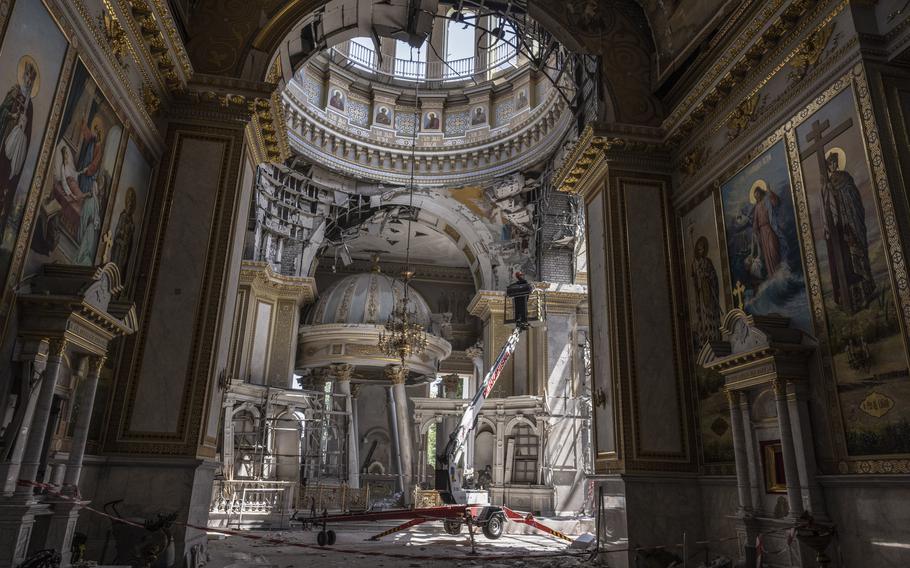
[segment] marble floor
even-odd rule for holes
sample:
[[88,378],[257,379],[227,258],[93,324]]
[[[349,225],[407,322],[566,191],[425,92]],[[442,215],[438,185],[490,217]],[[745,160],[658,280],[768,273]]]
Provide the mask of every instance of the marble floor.
[[[470,543],[466,534],[451,536],[434,527],[416,527],[376,542],[366,540],[376,530],[357,529],[336,531],[337,539],[335,546],[323,548],[315,547],[316,533],[297,531],[262,532],[250,531],[249,534],[283,541],[279,544],[235,536],[225,537],[211,535],[208,549],[210,557],[207,567],[216,568],[337,568],[359,566],[374,568],[436,567],[489,568],[518,567],[532,568],[557,567],[571,567],[596,564],[588,563],[574,551],[569,552],[567,543],[543,535],[505,534],[494,542],[479,536],[476,540],[476,555],[472,555]],[[302,548],[299,544],[311,545]]]

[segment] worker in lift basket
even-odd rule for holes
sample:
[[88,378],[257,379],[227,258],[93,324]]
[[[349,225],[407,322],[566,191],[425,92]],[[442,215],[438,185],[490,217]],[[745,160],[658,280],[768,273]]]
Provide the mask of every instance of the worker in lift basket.
[[524,278],[524,273],[519,271],[515,273],[516,281],[512,283],[506,288],[506,296],[512,299],[514,308],[514,317],[516,326],[526,328],[528,325],[528,299],[534,287]]

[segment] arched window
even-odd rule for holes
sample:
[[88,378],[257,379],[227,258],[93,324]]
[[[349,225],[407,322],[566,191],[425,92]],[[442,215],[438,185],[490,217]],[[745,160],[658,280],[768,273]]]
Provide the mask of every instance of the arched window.
[[426,41],[418,48],[413,48],[406,42],[400,40],[396,40],[395,54],[395,63],[394,74],[399,77],[410,79],[422,79],[426,77],[427,45]]
[[492,31],[495,35],[490,44],[488,55],[488,60],[490,64],[490,79],[494,75],[518,66],[518,52],[517,48],[518,42],[514,25],[508,20],[500,19],[496,24]]
[[362,67],[368,70],[373,70],[376,63],[376,58],[375,47],[372,39],[365,37],[358,37],[351,40],[348,45],[348,58],[358,66]]
[[475,33],[476,29],[474,25],[475,13],[468,11],[463,11],[463,19],[450,19],[447,24],[445,36],[445,53],[444,78],[449,79],[457,79],[470,77],[475,72],[475,52],[476,42]]

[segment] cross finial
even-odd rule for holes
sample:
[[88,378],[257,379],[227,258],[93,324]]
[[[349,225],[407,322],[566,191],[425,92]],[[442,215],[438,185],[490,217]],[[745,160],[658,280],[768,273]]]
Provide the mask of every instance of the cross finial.
[[102,237],[102,246],[101,263],[102,265],[106,264],[110,262],[110,258],[111,250],[113,242],[112,235],[109,229]]
[[733,293],[736,298],[739,309],[744,309],[744,294],[746,290],[745,286],[743,285],[741,281],[737,281],[736,285],[733,289]]

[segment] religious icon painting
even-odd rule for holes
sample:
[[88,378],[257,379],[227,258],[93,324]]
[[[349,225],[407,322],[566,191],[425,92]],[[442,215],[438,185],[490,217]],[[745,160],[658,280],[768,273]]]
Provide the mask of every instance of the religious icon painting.
[[[720,326],[722,318],[729,308],[722,266],[722,251],[718,234],[715,194],[713,194],[696,205],[682,217],[681,221],[691,342],[691,360],[695,359],[706,342],[720,340]],[[717,372],[695,365],[694,371],[698,398],[699,430],[704,464],[711,465],[734,463],[733,444],[728,405],[723,392],[724,378]]]
[[9,17],[6,33],[0,51],[0,86],[3,98],[0,104],[0,286],[6,282],[41,148],[44,140],[67,47],[66,39],[40,0],[16,2]]
[[131,136],[125,150],[120,176],[116,188],[113,207],[104,236],[109,241],[104,245],[110,247],[109,260],[117,265],[128,293],[131,289],[142,232],[145,209],[154,168]]
[[487,122],[487,114],[486,110],[484,106],[478,106],[473,109],[471,116],[471,126],[485,125]]
[[57,139],[54,145],[42,194],[39,200],[35,228],[26,270],[31,273],[45,262],[59,262],[88,266],[95,265],[99,241],[111,200],[112,181],[115,175],[123,128],[113,109],[80,59],[76,64],[66,101]]
[[784,142],[780,140],[721,185],[725,235],[733,305],[753,315],[777,314],[790,318],[794,326],[805,331],[812,332],[799,240]]
[[331,95],[329,99],[329,106],[339,111],[343,112],[345,109],[345,96],[343,92],[339,89],[332,89]]
[[423,125],[423,130],[439,130],[441,127],[441,123],[438,112],[433,111],[425,113]]
[[528,107],[529,101],[527,91],[527,89],[521,89],[518,93],[516,99],[516,104],[515,106],[516,110],[521,110]]
[[392,113],[387,106],[378,106],[374,118],[374,123],[380,126],[391,127],[392,121]]
[[795,128],[795,133],[805,195],[807,201],[829,346],[844,420],[847,450],[852,455],[871,455],[910,453],[910,409],[896,405],[893,401],[910,399],[907,353],[888,264],[874,187],[853,89],[845,88]]

